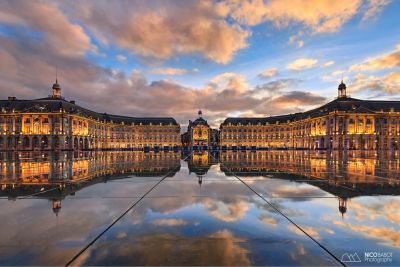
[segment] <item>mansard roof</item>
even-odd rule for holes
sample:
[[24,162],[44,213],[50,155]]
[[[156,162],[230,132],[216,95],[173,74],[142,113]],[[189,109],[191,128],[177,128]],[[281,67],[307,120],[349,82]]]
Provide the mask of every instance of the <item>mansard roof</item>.
[[8,100],[0,100],[0,112],[21,112],[30,113],[53,112],[59,112],[62,108],[66,113],[78,115],[104,121],[128,124],[140,124],[146,125],[150,124],[175,125],[179,125],[173,117],[132,117],[115,115],[104,113],[100,113],[86,109],[77,105],[73,102],[69,102],[64,99],[60,99],[48,97],[34,100],[19,100],[12,98]]
[[250,125],[261,124],[267,124],[283,123],[310,118],[315,118],[326,115],[332,112],[337,111],[349,113],[363,113],[372,114],[378,112],[388,112],[392,111],[396,112],[400,112],[400,101],[371,100],[362,100],[349,97],[345,97],[341,98],[338,98],[320,107],[304,112],[285,115],[274,116],[257,118],[239,117],[234,118],[229,116],[221,125],[234,124]]
[[209,126],[207,122],[207,121],[200,117],[201,118],[197,118],[195,121],[191,122],[191,124],[192,126],[201,125]]

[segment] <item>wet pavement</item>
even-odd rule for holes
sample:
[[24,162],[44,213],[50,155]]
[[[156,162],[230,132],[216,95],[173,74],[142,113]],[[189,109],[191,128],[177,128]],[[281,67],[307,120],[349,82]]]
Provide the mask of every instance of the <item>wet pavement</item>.
[[251,151],[245,152],[223,152],[216,154],[201,152],[184,155],[179,153],[107,152],[63,153],[0,153],[0,265],[228,265],[311,265],[318,266],[337,265],[363,266],[367,265],[400,266],[400,161],[397,154],[389,151],[378,152],[370,151],[338,153],[301,151]]

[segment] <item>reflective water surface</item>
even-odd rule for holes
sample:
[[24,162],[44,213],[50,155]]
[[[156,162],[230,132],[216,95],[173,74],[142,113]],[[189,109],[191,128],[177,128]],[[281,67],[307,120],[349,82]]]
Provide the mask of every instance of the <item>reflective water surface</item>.
[[341,265],[341,261],[350,266],[378,265],[366,259],[365,254],[371,252],[381,259],[380,265],[400,266],[400,161],[398,155],[389,151],[380,152],[370,151],[351,152],[279,151],[196,153],[185,155],[178,153],[109,152],[61,153],[0,153],[0,265],[134,265]]

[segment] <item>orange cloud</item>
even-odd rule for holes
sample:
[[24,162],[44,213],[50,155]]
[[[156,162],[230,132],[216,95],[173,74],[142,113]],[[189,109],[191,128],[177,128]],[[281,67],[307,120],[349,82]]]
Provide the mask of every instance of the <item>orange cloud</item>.
[[369,76],[361,74],[356,75],[350,84],[349,88],[351,92],[358,92],[367,90],[372,91],[379,92],[387,94],[395,94],[399,93],[400,87],[400,72],[393,72],[381,77],[379,76]]
[[247,212],[249,208],[247,202],[241,200],[239,201],[231,202],[233,203],[218,201],[210,201],[206,200],[203,204],[208,209],[210,214],[219,220],[227,222],[233,222],[243,218]]
[[318,60],[317,59],[309,58],[301,58],[292,62],[287,65],[287,69],[295,71],[298,71],[315,67],[318,62]]
[[[365,1],[360,0],[346,1],[314,0],[271,0],[267,2],[260,0],[229,0],[219,4],[230,10],[229,15],[240,23],[252,26],[265,22],[272,22],[277,28],[287,27],[293,23],[303,24],[311,33],[317,33],[336,32],[348,21],[358,13],[364,13],[364,20],[376,15],[387,5],[389,1],[369,1],[369,4]],[[368,8],[364,11],[367,4]]]
[[278,222],[277,221],[276,219],[270,216],[266,215],[263,215],[260,217],[260,221],[264,223],[272,226],[276,226]]
[[83,28],[79,25],[70,21],[54,3],[41,1],[0,1],[0,22],[9,24],[29,26],[45,33],[44,39],[49,48],[60,54],[71,56],[83,56],[85,52],[90,50],[96,53],[96,47],[91,44],[90,38],[85,32]]
[[154,68],[156,69],[152,69],[150,72],[154,74],[165,75],[181,75],[191,73],[195,73],[199,71],[198,69],[192,69],[192,70],[180,68]]
[[277,75],[278,74],[278,70],[275,68],[272,68],[265,70],[257,75],[261,78],[269,78]]
[[177,5],[171,5],[164,1],[156,1],[157,8],[145,1],[127,1],[120,2],[117,9],[116,4],[109,2],[104,2],[100,5],[96,2],[85,2],[78,6],[71,4],[66,4],[70,15],[81,21],[101,40],[106,44],[113,43],[138,55],[147,59],[165,60],[179,54],[200,54],[210,60],[223,64],[228,63],[234,56],[237,51],[247,47],[247,39],[251,33],[236,24],[229,24],[223,16],[224,11],[220,9],[215,9],[211,2],[202,1],[198,2],[184,1]]
[[[315,228],[311,227],[304,226],[300,227],[311,236],[315,239],[318,240],[321,238],[318,232]],[[305,234],[295,226],[291,224],[289,226],[288,224],[288,229],[292,232],[296,234],[301,236],[305,236]]]
[[179,226],[188,224],[188,222],[182,219],[157,219],[152,221],[152,224],[159,226]]
[[389,69],[400,66],[400,45],[397,45],[395,50],[387,54],[379,56],[375,58],[369,59],[360,64],[355,64],[350,67],[350,71],[359,71],[376,70]]

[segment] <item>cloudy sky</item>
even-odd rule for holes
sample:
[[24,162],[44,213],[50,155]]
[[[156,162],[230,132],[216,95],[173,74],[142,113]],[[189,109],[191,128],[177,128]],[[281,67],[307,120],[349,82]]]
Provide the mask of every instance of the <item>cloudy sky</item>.
[[75,99],[79,105],[98,111],[133,116],[173,116],[184,126],[189,119],[195,118],[198,109],[202,109],[204,116],[214,127],[228,116],[265,116],[302,111],[322,104],[333,99],[337,94],[337,85],[343,77],[348,86],[348,94],[357,98],[400,99],[400,0],[345,0],[341,1],[321,0],[253,0],[201,1],[182,0],[118,1],[35,1],[1,0],[0,5],[0,98],[15,96],[21,100],[48,96],[58,67],[58,77],[65,99]]

